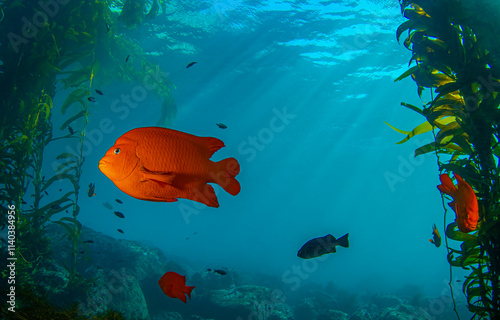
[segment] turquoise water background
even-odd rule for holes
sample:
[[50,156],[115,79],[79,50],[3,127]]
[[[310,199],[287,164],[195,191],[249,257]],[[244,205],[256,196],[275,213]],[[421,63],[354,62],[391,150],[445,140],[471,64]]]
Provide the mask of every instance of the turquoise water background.
[[[90,109],[79,220],[84,224],[111,237],[143,241],[157,246],[170,258],[177,258],[201,269],[218,268],[276,276],[285,284],[298,289],[310,283],[325,284],[331,280],[337,286],[359,293],[394,292],[414,285],[425,294],[436,297],[448,295],[449,267],[444,246],[437,248],[429,242],[433,223],[444,233],[442,200],[436,186],[439,182],[435,155],[413,156],[414,149],[427,142],[430,136],[417,137],[402,145],[396,145],[404,136],[391,129],[384,121],[404,130],[410,130],[424,121],[423,117],[401,106],[401,101],[421,105],[415,83],[409,78],[395,84],[394,80],[407,69],[411,53],[396,41],[395,30],[404,21],[397,1],[171,1],[166,13],[128,32],[162,69],[172,83],[172,93],[177,106],[177,115],[170,128],[201,136],[217,137],[227,145],[211,159],[238,158],[242,171],[237,177],[243,189],[235,198],[216,186],[220,208],[211,208],[183,199],[173,203],[154,203],[135,199],[121,192],[97,167],[99,160],[119,136],[133,128],[157,125],[161,102],[138,83],[119,83],[101,89],[104,93]],[[350,247],[316,260],[302,260],[295,255],[305,241],[331,233],[337,238],[349,232]],[[102,202],[108,202],[127,217],[119,220]],[[104,133],[100,127],[101,119],[110,119],[113,128]],[[96,197],[88,198],[86,185],[96,183]],[[57,95],[55,105],[63,103],[65,95]],[[228,126],[224,131],[216,126],[220,121]],[[447,223],[453,221],[454,213],[449,210]],[[122,100],[128,95],[132,103],[128,105]],[[198,63],[187,69],[186,65],[193,60]],[[123,205],[115,203],[116,198],[123,200]]]

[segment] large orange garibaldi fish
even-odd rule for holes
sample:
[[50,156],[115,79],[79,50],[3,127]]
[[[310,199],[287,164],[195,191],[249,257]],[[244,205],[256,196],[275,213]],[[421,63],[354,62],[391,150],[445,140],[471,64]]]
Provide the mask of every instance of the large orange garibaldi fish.
[[131,130],[119,137],[114,144],[106,153],[99,163],[99,169],[122,191],[131,196],[142,200],[164,202],[175,202],[179,197],[200,202],[211,207],[219,207],[218,201],[212,186],[206,183],[217,183],[231,195],[237,195],[240,191],[240,184],[234,177],[241,171],[237,160],[233,158],[228,158],[215,163],[209,159],[218,150],[225,146],[221,140],[210,137],[201,137],[166,128],[154,127],[145,127]]
[[445,174],[440,175],[441,185],[437,186],[440,191],[453,197],[454,201],[450,202],[449,205],[456,213],[456,222],[460,231],[467,233],[475,230],[476,228],[479,217],[478,212],[478,204],[475,192],[470,185],[461,178],[458,174],[454,173],[455,178],[458,182],[457,186],[455,186],[449,176]]

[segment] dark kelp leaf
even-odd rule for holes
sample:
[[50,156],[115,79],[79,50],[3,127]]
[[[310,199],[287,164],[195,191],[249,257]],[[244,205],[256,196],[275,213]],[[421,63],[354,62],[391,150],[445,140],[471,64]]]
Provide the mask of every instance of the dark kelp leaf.
[[90,66],[82,69],[74,71],[66,72],[62,72],[65,73],[69,73],[70,75],[61,81],[64,83],[64,89],[66,89],[70,87],[74,87],[78,86],[84,82],[86,81],[90,81],[92,71]]
[[82,225],[77,219],[69,217],[63,217],[58,221],[67,221],[73,223],[73,224],[77,229],[75,230],[77,230],[76,234],[80,234],[82,227]]
[[63,154],[59,154],[56,158],[58,160],[59,160],[70,157],[75,157],[73,158],[77,159],[79,158],[75,155],[71,153],[61,153]]
[[422,115],[423,115],[423,110],[420,108],[415,106],[408,103],[406,103],[402,102],[401,105],[410,109]]
[[64,168],[68,166],[72,166],[71,167],[72,168],[76,167],[71,165],[78,163],[77,160],[70,160],[68,161],[63,163],[58,166],[55,170],[55,172],[60,173],[60,171]]
[[61,113],[64,115],[68,107],[77,102],[78,102],[83,106],[85,106],[85,104],[82,98],[83,98],[88,95],[88,93],[86,89],[75,89],[72,93],[71,92],[65,100],[61,108]]
[[394,82],[400,81],[401,80],[411,75],[419,70],[419,66],[418,65],[409,69],[401,75],[394,80]]
[[450,239],[458,241],[477,241],[477,240],[476,236],[466,233],[463,232],[459,230],[456,222],[453,222],[448,225],[446,229],[446,236]]
[[48,180],[47,181],[43,186],[40,191],[44,191],[46,189],[53,183],[56,181],[61,180],[67,179],[72,183],[76,190],[80,189],[78,184],[75,180],[75,175],[63,174],[62,173],[55,176],[54,176]]
[[469,143],[466,138],[463,134],[459,135],[454,135],[450,142],[455,144],[459,146],[463,151],[464,152],[469,155],[473,155],[474,153]]
[[85,110],[81,110],[81,111],[72,117],[68,119],[61,125],[60,129],[63,130],[71,123],[74,121],[87,114],[87,111]]
[[60,225],[66,230],[66,234],[71,238],[71,241],[77,241],[78,237],[73,228],[68,224],[64,222],[60,221],[52,221],[52,223]]
[[408,20],[404,22],[397,28],[396,37],[399,44],[399,40],[402,33],[407,30],[411,28],[414,24],[414,22],[410,20]]
[[68,197],[72,194],[74,194],[74,191],[71,191],[62,196],[61,198],[48,204],[44,206],[39,209],[40,211],[45,212],[49,210],[53,210],[55,211],[57,209],[52,209],[53,207],[58,206],[59,206],[64,203],[70,201],[68,202],[74,203],[72,202],[74,201],[69,198]]

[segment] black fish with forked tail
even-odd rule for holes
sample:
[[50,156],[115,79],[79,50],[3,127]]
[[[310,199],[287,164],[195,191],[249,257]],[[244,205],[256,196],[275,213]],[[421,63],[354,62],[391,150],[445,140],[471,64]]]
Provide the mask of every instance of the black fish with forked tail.
[[336,246],[341,246],[347,248],[349,247],[348,237],[348,233],[343,236],[337,239],[333,235],[329,234],[323,237],[315,238],[306,242],[298,252],[297,256],[303,259],[309,259],[314,258],[330,253],[336,253]]

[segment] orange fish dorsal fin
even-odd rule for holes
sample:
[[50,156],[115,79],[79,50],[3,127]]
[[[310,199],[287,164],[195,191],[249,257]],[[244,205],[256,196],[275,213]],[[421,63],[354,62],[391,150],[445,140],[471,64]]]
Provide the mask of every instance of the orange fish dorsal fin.
[[167,184],[171,185],[172,184],[175,177],[175,174],[171,172],[157,172],[151,171],[147,169],[143,166],[141,166],[139,170],[141,172],[142,176],[141,181],[145,181],[149,180],[154,181],[160,183]]
[[218,150],[225,146],[223,142],[219,139],[212,137],[201,137],[175,130],[164,128],[153,128],[161,130],[167,133],[171,137],[177,138],[191,143],[198,146],[200,149],[205,150],[208,157],[209,158]]

